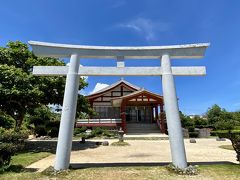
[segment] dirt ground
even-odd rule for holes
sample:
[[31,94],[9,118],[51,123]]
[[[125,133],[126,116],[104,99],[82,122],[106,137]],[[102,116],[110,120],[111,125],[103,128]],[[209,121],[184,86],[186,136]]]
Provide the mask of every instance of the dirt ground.
[[[99,146],[95,148],[85,148],[79,151],[73,151],[71,154],[71,164],[80,165],[93,164],[93,163],[102,165],[105,164],[113,164],[134,163],[138,164],[163,163],[167,163],[171,162],[171,155],[169,141],[167,140],[128,140],[129,146],[115,147],[117,146]],[[210,164],[213,163],[230,162],[237,163],[236,159],[236,155],[235,151],[223,149],[219,148],[220,145],[229,145],[232,143],[229,141],[216,141],[216,139],[196,139],[198,143],[189,143],[189,139],[185,139],[185,144],[187,159],[188,162],[194,162],[195,164],[208,163]],[[42,171],[48,167],[53,166],[54,162],[55,154],[50,156],[32,164],[27,167],[32,168],[36,168]],[[109,140],[109,143],[115,142],[118,140]],[[94,143],[95,140],[90,142]]]

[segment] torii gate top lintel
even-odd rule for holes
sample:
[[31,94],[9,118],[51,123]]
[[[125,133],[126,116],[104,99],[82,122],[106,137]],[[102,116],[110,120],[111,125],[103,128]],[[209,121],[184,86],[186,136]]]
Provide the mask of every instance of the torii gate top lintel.
[[127,59],[159,59],[162,55],[167,54],[172,58],[176,59],[187,58],[200,58],[204,57],[205,52],[206,48],[211,44],[209,43],[188,44],[182,45],[158,46],[135,46],[131,47],[125,46],[95,46],[79,45],[61,44],[44,42],[34,41],[27,42],[32,46],[34,54],[41,56],[46,56],[51,57],[62,58],[71,57],[72,54],[78,54],[82,58],[110,58],[123,57]]

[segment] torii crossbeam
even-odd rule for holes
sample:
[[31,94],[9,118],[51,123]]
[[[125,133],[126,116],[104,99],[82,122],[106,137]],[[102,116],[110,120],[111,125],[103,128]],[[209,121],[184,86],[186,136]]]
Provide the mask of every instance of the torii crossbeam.
[[[67,169],[69,166],[72,141],[73,131],[75,119],[77,99],[79,84],[79,80],[80,76],[162,76],[162,81],[163,93],[168,129],[172,159],[173,164],[179,168],[183,168],[187,167],[187,162],[179,113],[179,111],[174,81],[174,76],[201,76],[206,74],[206,70],[205,67],[171,67],[171,63],[170,58],[179,59],[183,58],[185,59],[202,58],[209,43],[167,46],[125,47],[91,46],[76,45],[60,44],[32,41],[28,42],[32,46],[34,54],[41,56],[63,58],[70,58],[70,63],[69,67],[65,66],[33,66],[33,75],[40,75],[48,76],[59,75],[67,75],[62,111],[55,162],[54,168],[57,170]],[[102,58],[117,59],[117,67],[80,67],[80,58]],[[124,59],[161,59],[161,67],[125,67]]]

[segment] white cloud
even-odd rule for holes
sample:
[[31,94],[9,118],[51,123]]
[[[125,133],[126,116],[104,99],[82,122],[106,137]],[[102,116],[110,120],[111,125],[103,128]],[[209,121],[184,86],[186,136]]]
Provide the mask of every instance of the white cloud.
[[92,94],[110,85],[102,83],[97,83],[94,88],[89,94]]
[[116,25],[116,27],[121,28],[125,28],[130,29],[136,32],[140,35],[144,37],[147,41],[156,40],[157,38],[157,33],[160,32],[165,32],[169,30],[170,30],[170,24],[168,23],[158,21],[154,21],[150,19],[144,18],[137,18],[135,19],[124,23],[120,23]]

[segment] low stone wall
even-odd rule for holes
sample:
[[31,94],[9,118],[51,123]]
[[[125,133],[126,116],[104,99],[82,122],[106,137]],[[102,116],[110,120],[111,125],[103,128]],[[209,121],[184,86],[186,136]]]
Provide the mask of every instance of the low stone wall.
[[[195,128],[195,130],[198,134],[198,138],[206,138],[210,137],[210,135],[211,129],[209,128],[200,128],[202,129]],[[183,136],[185,138],[189,138],[189,133],[188,129],[182,128]]]
[[199,129],[198,132],[199,132],[198,137],[201,138],[206,138],[210,137],[210,133],[211,129],[209,128],[201,128],[203,129]]
[[182,128],[183,136],[185,138],[189,138],[189,133],[188,129]]
[[[26,140],[25,143],[25,150],[28,151],[46,151],[55,153],[56,151],[57,144],[57,140]],[[72,143],[72,150],[74,151],[81,150],[89,148],[95,148],[99,146],[95,144],[97,142],[87,141],[84,143],[80,143],[80,141],[77,141],[75,139]]]

